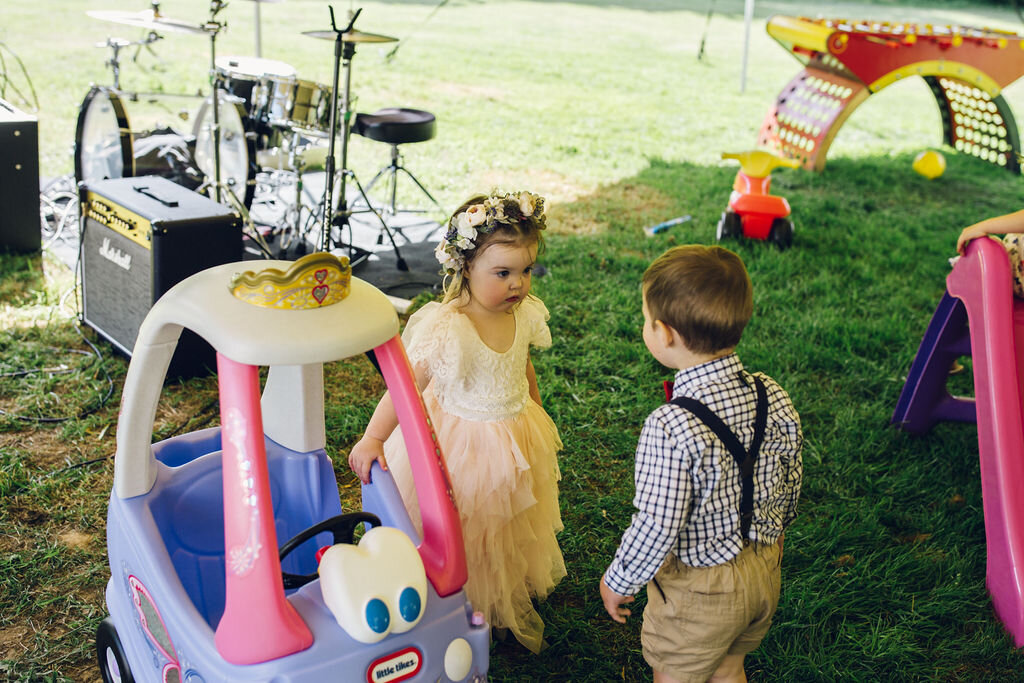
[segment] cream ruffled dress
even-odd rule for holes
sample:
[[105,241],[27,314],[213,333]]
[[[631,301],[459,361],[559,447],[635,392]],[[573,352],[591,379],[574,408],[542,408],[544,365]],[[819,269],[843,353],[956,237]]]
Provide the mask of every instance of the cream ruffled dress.
[[[491,626],[508,629],[526,647],[537,653],[543,645],[543,623],[530,597],[544,598],[567,573],[555,535],[562,529],[556,485],[560,477],[556,456],[562,445],[555,425],[542,407],[530,398],[526,370],[530,345],[544,348],[551,345],[547,307],[538,299],[530,296],[515,309],[516,335],[511,347],[502,354],[491,349],[479,337],[471,320],[452,304],[428,303],[410,317],[402,337],[412,366],[428,368],[431,378],[422,395],[445,459],[461,521],[468,565],[467,595],[474,609],[483,612]],[[398,428],[384,444],[385,456],[417,530],[422,528],[405,446]]]

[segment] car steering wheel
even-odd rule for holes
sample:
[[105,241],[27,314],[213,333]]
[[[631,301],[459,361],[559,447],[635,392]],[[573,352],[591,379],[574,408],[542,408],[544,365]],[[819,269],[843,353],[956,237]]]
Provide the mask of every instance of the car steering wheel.
[[[362,523],[368,523],[374,526],[382,526],[381,520],[373,513],[361,512],[346,513],[329,518],[302,531],[286,542],[281,548],[279,554],[279,559],[283,561],[285,557],[301,544],[319,534],[326,531],[332,531],[334,544],[344,543],[352,544],[355,527]],[[283,585],[286,590],[298,588],[318,578],[318,574],[314,573],[303,575],[282,572]]]

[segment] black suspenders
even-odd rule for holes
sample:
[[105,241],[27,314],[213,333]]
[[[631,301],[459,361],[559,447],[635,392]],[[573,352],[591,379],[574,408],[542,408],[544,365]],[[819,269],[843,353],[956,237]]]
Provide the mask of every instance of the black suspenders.
[[742,478],[742,495],[740,507],[741,519],[741,534],[743,541],[747,540],[753,512],[754,464],[760,450],[767,424],[767,398],[765,386],[759,377],[752,376],[756,388],[757,398],[754,435],[749,451],[744,449],[740,441],[724,422],[703,403],[688,397],[676,397],[669,402],[689,411],[715,433],[719,440],[723,443],[734,459],[740,470]]

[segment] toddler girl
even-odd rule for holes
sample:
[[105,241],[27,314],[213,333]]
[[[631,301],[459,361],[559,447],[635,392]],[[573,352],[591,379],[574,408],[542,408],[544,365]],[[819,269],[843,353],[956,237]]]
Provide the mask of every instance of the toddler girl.
[[[562,445],[555,425],[542,407],[529,346],[548,347],[551,343],[547,308],[530,293],[531,275],[545,226],[544,199],[527,192],[509,194],[473,197],[456,210],[435,253],[446,272],[443,301],[428,303],[411,316],[403,333],[403,341],[445,459],[461,521],[468,565],[467,596],[475,609],[483,612],[492,626],[510,630],[521,643],[535,653],[542,648],[543,623],[530,598],[544,598],[567,573],[555,534],[562,530],[557,493],[559,471],[556,455]],[[349,458],[350,468],[366,483],[374,460],[392,472],[415,525],[421,527],[408,459],[389,395],[385,393]]]
[[967,244],[973,239],[991,234],[1004,234],[1003,243],[1008,253],[1013,281],[1014,294],[1019,297],[1024,297],[1024,233],[1024,210],[986,219],[963,229],[957,241],[957,252],[963,254]]

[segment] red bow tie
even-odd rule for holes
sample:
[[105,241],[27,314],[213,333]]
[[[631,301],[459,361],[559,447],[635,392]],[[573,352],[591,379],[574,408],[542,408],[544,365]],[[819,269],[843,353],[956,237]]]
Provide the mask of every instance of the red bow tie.
[[663,386],[666,397],[666,402],[671,402],[673,395],[673,389],[674,381],[668,380],[663,381]]

